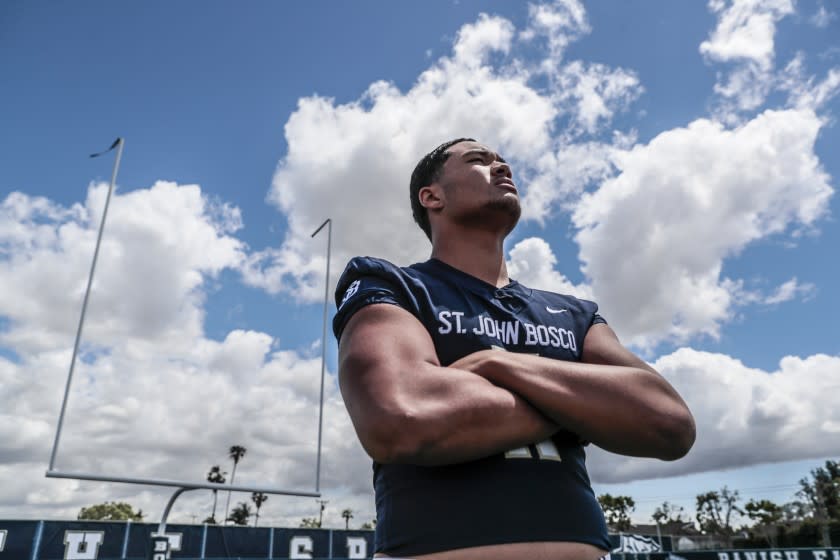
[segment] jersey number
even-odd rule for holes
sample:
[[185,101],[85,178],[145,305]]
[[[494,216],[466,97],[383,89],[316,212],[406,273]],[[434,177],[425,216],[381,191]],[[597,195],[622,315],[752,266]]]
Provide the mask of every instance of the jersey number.
[[530,446],[517,448],[510,450],[505,453],[505,457],[509,459],[533,459],[546,460],[563,461],[556,446],[552,440],[548,439]]
[[[551,439],[548,439],[530,446],[517,448],[510,450],[505,453],[505,457],[511,459],[533,459],[546,460],[563,461],[556,446]],[[504,351],[508,351],[503,347],[492,345],[491,349]],[[540,355],[534,352],[534,355]]]

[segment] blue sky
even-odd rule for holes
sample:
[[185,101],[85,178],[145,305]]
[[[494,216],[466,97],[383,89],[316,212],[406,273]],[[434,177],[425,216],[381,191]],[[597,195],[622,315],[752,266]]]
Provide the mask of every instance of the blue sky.
[[[589,454],[597,491],[634,495],[640,522],[666,498],[693,512],[693,495],[728,485],[748,496],[787,501],[807,471],[840,453],[840,418],[835,395],[840,383],[840,311],[836,191],[840,78],[840,15],[832,4],[816,1],[584,2],[569,0],[542,4],[472,1],[421,3],[225,3],[65,4],[6,2],[0,9],[0,123],[0,292],[0,380],[6,388],[0,444],[0,475],[22,477],[26,485],[0,490],[0,516],[73,517],[81,506],[122,496],[153,513],[163,507],[161,494],[141,489],[43,480],[111,160],[87,158],[122,135],[126,145],[84,338],[87,361],[72,395],[59,467],[200,480],[211,464],[224,463],[226,446],[241,442],[251,449],[236,480],[311,489],[318,382],[325,239],[308,236],[327,216],[334,219],[332,281],[352,254],[377,254],[403,264],[425,259],[429,248],[407,213],[407,179],[416,160],[443,139],[465,135],[479,138],[503,152],[523,190],[524,220],[508,241],[510,271],[522,282],[595,299],[620,336],[675,384],[698,416],[699,442],[687,459],[671,464]],[[324,492],[334,502],[372,517],[369,465],[355,440],[334,382],[335,344],[329,337]],[[310,501],[277,498],[264,509],[277,523],[291,523],[318,510]],[[184,501],[182,516],[207,509],[209,495]],[[150,413],[160,432],[143,434]]]

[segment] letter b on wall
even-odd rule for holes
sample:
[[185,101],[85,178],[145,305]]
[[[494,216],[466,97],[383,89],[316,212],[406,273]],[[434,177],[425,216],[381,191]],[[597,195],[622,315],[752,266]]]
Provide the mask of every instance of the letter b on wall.
[[151,536],[151,543],[149,556],[149,560],[167,560],[169,557],[170,544],[169,540],[166,536],[156,535]]

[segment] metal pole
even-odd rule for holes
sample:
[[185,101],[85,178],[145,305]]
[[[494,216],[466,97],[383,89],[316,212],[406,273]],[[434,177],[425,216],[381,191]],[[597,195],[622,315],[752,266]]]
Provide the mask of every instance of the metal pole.
[[118,138],[109,150],[116,146],[117,152],[110,183],[100,224],[92,262],[76,335],[66,386],[57,427],[56,435],[51,455],[48,471],[52,471],[54,466],[70,389],[81,336],[93,278],[105,223],[110,201],[114,187],[124,145],[124,139]]
[[319,421],[317,454],[316,475],[316,486],[315,491],[319,493],[320,487],[320,474],[323,418],[324,398],[325,363],[326,353],[327,314],[329,291],[330,267],[331,243],[331,220],[329,217],[311,236],[312,239],[326,224],[328,227],[328,235],[325,285],[325,291],[323,313],[322,346],[321,378],[320,393]]
[[126,522],[124,538],[122,547],[121,556],[121,560],[126,560],[130,536],[131,523],[131,519],[128,519]]
[[318,528],[322,527],[323,513],[325,509],[325,507],[328,502],[328,500],[316,500],[316,502],[318,502],[320,506]]
[[37,526],[35,535],[33,539],[33,545],[30,560],[39,560],[40,556],[40,548],[43,536],[44,520],[39,521]]
[[304,491],[296,491],[249,485],[224,485],[220,484],[161,479],[123,477],[77,472],[49,471],[45,474],[49,478],[62,478],[103,482],[110,482],[175,487],[185,487],[189,489],[202,489],[243,492],[263,492],[272,494],[319,498],[321,493]]
[[[183,492],[195,489],[182,487],[177,489],[168,502],[163,512],[161,520],[159,524],[157,533],[150,533],[151,544],[150,554],[146,557],[151,560],[161,558],[170,558],[170,544],[166,532],[166,528],[168,516],[176,500]],[[157,541],[166,540],[165,548],[157,547]]]
[[166,506],[163,512],[161,520],[158,527],[157,536],[165,536],[168,516],[175,501],[185,491],[195,490],[195,488],[186,488],[182,487],[177,489],[171,497]]

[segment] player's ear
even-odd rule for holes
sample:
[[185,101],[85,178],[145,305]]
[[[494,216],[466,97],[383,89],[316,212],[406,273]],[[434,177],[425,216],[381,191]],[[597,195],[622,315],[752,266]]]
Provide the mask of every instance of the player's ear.
[[422,187],[418,192],[419,201],[422,206],[429,210],[438,210],[442,208],[444,203],[442,190],[437,183],[433,183],[425,187]]

